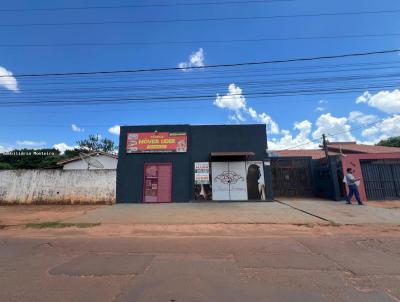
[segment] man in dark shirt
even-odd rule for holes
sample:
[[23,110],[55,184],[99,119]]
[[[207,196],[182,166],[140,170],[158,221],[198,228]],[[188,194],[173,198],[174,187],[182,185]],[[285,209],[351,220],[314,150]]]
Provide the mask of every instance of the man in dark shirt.
[[347,204],[351,204],[351,200],[354,194],[359,205],[364,205],[360,198],[357,181],[358,182],[362,179],[360,178],[356,179],[353,174],[353,172],[351,168],[347,168],[347,173],[345,177],[345,182],[346,182],[348,186],[349,192],[347,196]]

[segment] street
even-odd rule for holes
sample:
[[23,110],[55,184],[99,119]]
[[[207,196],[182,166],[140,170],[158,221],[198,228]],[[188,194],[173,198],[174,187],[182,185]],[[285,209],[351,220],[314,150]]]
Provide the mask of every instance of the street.
[[396,226],[316,226],[266,225],[215,225],[142,227],[141,231],[134,227],[113,225],[92,227],[87,229],[75,228],[34,230],[6,228],[0,231],[0,301],[130,301],[141,302],[230,301],[400,301],[400,228]]

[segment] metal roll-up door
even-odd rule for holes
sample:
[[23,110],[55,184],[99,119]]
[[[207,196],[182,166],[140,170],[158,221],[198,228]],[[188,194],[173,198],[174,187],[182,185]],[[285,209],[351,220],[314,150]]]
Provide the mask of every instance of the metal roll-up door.
[[395,185],[392,169],[393,168],[391,167],[395,165],[387,164],[380,164],[379,167],[382,184],[385,196],[385,199],[396,199],[397,195]]
[[394,164],[392,169],[393,173],[394,181],[397,194],[397,198],[400,198],[400,163],[396,164]]
[[367,199],[372,200],[384,200],[385,198],[384,190],[381,183],[379,169],[377,166],[369,162],[364,162],[366,163],[361,163],[361,167],[362,171],[364,184],[367,197]]
[[363,176],[363,180],[368,201],[369,200],[377,200],[396,199],[400,198],[400,161],[396,160],[377,160],[375,161],[361,162],[361,167]]

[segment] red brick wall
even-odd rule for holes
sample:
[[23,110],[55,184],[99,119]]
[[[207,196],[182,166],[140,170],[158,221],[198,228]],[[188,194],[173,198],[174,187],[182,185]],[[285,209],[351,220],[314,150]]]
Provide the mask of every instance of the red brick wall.
[[[400,153],[380,153],[378,154],[350,154],[342,156],[342,165],[344,176],[346,173],[346,169],[351,168],[356,171],[354,173],[355,178],[362,178],[362,173],[361,169],[360,160],[377,159],[400,159]],[[364,183],[362,179],[359,188],[360,195],[362,200],[367,200]],[[348,189],[346,185],[346,192],[348,192]]]

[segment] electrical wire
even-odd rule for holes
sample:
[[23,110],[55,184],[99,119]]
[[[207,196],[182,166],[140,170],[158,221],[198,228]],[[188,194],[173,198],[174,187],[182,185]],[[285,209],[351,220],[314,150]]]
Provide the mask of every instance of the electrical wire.
[[53,48],[62,47],[102,47],[125,46],[129,46],[133,45],[138,46],[165,45],[174,45],[197,44],[213,44],[236,43],[244,43],[242,42],[251,43],[279,41],[288,41],[311,40],[340,39],[370,38],[391,37],[396,37],[400,36],[400,33],[384,33],[382,34],[365,34],[343,35],[320,36],[298,37],[261,38],[251,39],[242,39],[220,40],[204,40],[182,41],[166,41],[144,42],[146,41],[134,42],[130,41],[126,42],[112,42],[90,43],[46,43],[42,44],[38,43],[0,44],[0,47],[4,48],[33,47],[49,47]]
[[400,12],[400,10],[379,10],[377,11],[365,11],[343,12],[329,13],[307,14],[280,15],[266,16],[229,17],[211,18],[181,19],[164,19],[142,20],[111,21],[96,21],[74,22],[45,23],[24,23],[16,24],[18,23],[0,24],[0,27],[22,27],[45,26],[65,26],[88,25],[108,25],[112,24],[116,25],[121,24],[140,24],[163,23],[179,23],[202,22],[238,21],[246,21],[265,20],[293,18],[316,17],[345,16],[384,14],[395,14]]
[[[342,58],[359,57],[375,55],[379,55],[396,53],[400,52],[400,49],[393,49],[389,50],[384,50],[365,52],[354,53],[350,53],[335,55],[330,55],[314,57],[307,57],[287,59],[264,61],[249,62],[228,64],[220,64],[200,66],[196,66],[185,68],[188,70],[200,69],[215,68],[221,68],[246,66],[255,65],[277,64],[281,63],[304,62],[310,61],[325,60],[329,60]],[[81,72],[50,73],[19,74],[11,75],[1,75],[0,78],[11,77],[17,78],[26,77],[41,77],[54,76],[97,75],[111,74],[128,73],[158,72],[161,71],[182,71],[182,68],[178,67],[169,67],[165,68],[157,68],[139,69],[125,70],[103,71]]]
[[[125,84],[134,85],[142,83],[149,85],[164,85],[168,84],[172,86],[177,82],[182,83],[190,82],[195,85],[209,83],[211,79],[214,84],[216,79],[221,80],[221,75],[203,77],[204,76],[193,76],[188,78],[187,75],[175,77],[170,76],[161,78],[153,77],[149,79],[142,77],[139,79],[133,79],[119,76],[115,78],[117,76],[108,76],[103,78],[99,78],[88,81],[80,77],[79,82],[67,81],[63,79],[57,78],[50,81],[44,81],[43,78],[25,78],[23,91],[44,91],[49,90],[54,91],[62,89],[62,86],[69,85],[68,89],[73,90],[74,87],[70,88],[70,84],[80,84],[77,88],[84,87],[94,88],[107,87],[111,84],[116,83],[123,89],[127,87]],[[349,64],[325,65],[328,70],[309,68],[303,65],[302,70],[311,70],[313,71],[281,73],[268,73],[269,70],[276,70],[274,69],[258,69],[240,70],[241,72],[236,75],[237,70],[230,70],[230,73],[223,73],[223,77],[231,80],[236,83],[240,80],[248,80],[248,82],[253,82],[252,79],[264,78],[269,79],[274,76],[296,76],[312,74],[316,75],[348,72],[357,71],[365,72],[375,70],[398,70],[400,62],[392,61],[394,62],[381,62],[385,64],[391,64],[387,67],[369,67],[346,69],[334,69],[343,66],[360,65],[358,64]],[[369,62],[367,63],[362,63],[361,66],[376,66],[378,62]],[[34,88],[38,85],[45,85],[46,90]],[[296,77],[286,78],[291,81],[295,81],[300,80]],[[287,67],[284,70],[296,70],[299,68]],[[180,86],[185,86],[185,84],[181,84]],[[130,86],[134,88],[139,86]],[[3,94],[9,94],[7,91]],[[201,82],[199,80],[207,80]]]
[[0,12],[29,12],[52,11],[80,10],[108,9],[114,9],[137,8],[142,8],[165,7],[170,7],[193,6],[198,6],[221,5],[232,5],[255,4],[266,4],[280,2],[293,2],[296,0],[250,0],[248,1],[230,1],[208,2],[202,2],[180,3],[158,3],[142,5],[129,5],[107,6],[91,6],[71,7],[37,8],[8,9],[0,9]]
[[[148,94],[148,90],[164,95],[169,92],[175,94],[182,91],[186,94],[195,92],[200,93],[204,90],[225,91],[227,85],[224,80],[223,82],[199,82],[187,84],[172,85],[157,83],[153,85],[126,85],[106,86],[102,85],[61,88],[54,87],[50,89],[36,89],[32,88],[23,90],[25,96],[18,96],[19,100],[26,98],[29,99],[33,96],[38,95],[42,97],[53,96],[60,98],[66,94],[78,97],[80,99],[87,94],[97,94],[114,93],[132,95],[133,91],[136,95],[140,93]],[[330,87],[330,84],[334,84],[343,83],[342,87],[357,85],[359,87],[363,86],[368,87],[369,82],[364,82],[367,80],[374,80],[374,84],[383,82],[397,84],[400,79],[400,73],[393,73],[391,74],[379,74],[367,76],[355,75],[343,77],[323,78],[295,79],[275,80],[255,81],[241,80],[235,81],[235,85],[241,87],[245,87],[247,92],[252,89],[263,88],[275,89],[279,88],[294,89],[300,87]],[[1,95],[9,95],[8,91],[0,94]]]
[[[133,103],[149,103],[172,102],[182,102],[206,100],[207,101],[214,99],[216,95],[184,95],[176,96],[170,95],[172,96],[153,96],[149,97],[145,96],[132,98],[133,97],[121,98],[102,98],[79,100],[81,99],[65,100],[44,100],[22,101],[13,101],[1,102],[0,105],[2,107],[28,106],[46,106],[51,105],[55,106],[66,105],[89,105],[110,104]],[[360,88],[348,88],[326,89],[308,89],[288,91],[277,91],[273,92],[263,91],[251,93],[246,93],[246,96],[251,96],[252,98],[259,97],[269,98],[270,97],[298,95],[314,95],[319,94],[319,95],[336,93],[351,92],[361,92],[366,91],[364,87]],[[381,86],[375,85],[370,86],[371,89],[388,89],[398,87],[397,83],[390,85],[385,85]],[[240,94],[229,94],[232,96],[243,96]]]

